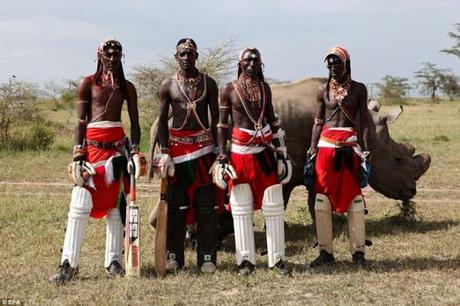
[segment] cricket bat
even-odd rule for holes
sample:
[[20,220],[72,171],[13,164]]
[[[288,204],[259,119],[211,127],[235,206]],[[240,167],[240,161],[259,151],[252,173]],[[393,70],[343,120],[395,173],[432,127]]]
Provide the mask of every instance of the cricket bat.
[[130,177],[130,191],[128,197],[128,204],[126,210],[125,235],[125,267],[127,276],[131,276],[140,277],[140,256],[139,247],[140,243],[139,236],[140,232],[139,221],[139,207],[136,203],[136,183],[135,174],[131,172]]
[[167,254],[166,243],[167,226],[168,208],[166,200],[166,197],[168,185],[168,177],[162,178],[160,188],[160,200],[157,205],[158,211],[157,209],[155,236],[154,248],[155,260],[155,267],[156,271],[159,276],[164,276],[166,273],[166,258]]

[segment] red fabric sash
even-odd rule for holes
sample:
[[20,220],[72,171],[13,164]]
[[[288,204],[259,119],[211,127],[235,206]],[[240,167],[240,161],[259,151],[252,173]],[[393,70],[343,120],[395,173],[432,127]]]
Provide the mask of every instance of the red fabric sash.
[[[319,146],[315,164],[315,189],[316,193],[326,194],[331,202],[332,211],[339,213],[345,213],[352,200],[358,195],[362,194],[358,178],[358,172],[360,165],[360,158],[353,150],[353,171],[344,166],[337,171],[334,165],[334,161],[336,154],[336,148],[320,147]],[[355,131],[338,130],[330,129],[325,125],[320,136],[337,141],[345,141],[350,137],[356,135]]]
[[[208,146],[212,145],[212,142],[208,143],[194,143],[188,144],[172,141],[170,140],[168,144],[170,151],[170,156],[173,158],[181,156],[195,152]],[[169,134],[174,136],[181,137],[191,137],[201,135],[207,132],[202,130],[189,131],[169,129]]]
[[[85,187],[92,194],[93,207],[90,216],[96,218],[101,218],[105,216],[108,210],[116,207],[118,202],[120,190],[120,178],[108,186],[107,187],[105,180],[105,166],[102,165],[94,169],[96,170],[96,174],[93,179],[96,189],[86,186]],[[102,142],[113,142],[121,140],[125,137],[125,135],[122,127],[98,128],[87,128],[86,138]],[[100,161],[107,160],[118,152],[114,149],[102,149],[92,146],[88,146],[87,161],[93,164]],[[126,195],[129,190],[129,185],[128,180],[125,180],[124,184],[124,188]]]
[[267,143],[270,143],[272,139],[272,134],[271,129],[262,136],[260,134],[255,137],[245,131],[238,128],[233,128],[232,131],[232,140],[236,143],[240,145],[245,145],[243,144],[252,145],[263,145]]
[[[125,135],[123,128],[121,127],[99,128],[87,128],[86,134],[86,138],[92,140],[103,142],[114,142],[119,141],[124,139]],[[112,156],[117,152],[116,149],[102,149],[92,146],[88,146],[87,151],[87,162],[94,163],[102,160],[106,160]]]

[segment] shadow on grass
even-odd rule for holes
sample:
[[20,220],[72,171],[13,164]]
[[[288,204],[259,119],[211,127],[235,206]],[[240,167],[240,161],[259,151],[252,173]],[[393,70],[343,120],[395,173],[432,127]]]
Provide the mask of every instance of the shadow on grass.
[[355,267],[352,263],[350,257],[350,261],[337,261],[332,265],[316,268],[311,268],[307,265],[315,258],[311,258],[310,261],[306,261],[305,264],[290,264],[293,272],[299,273],[322,274],[342,274],[355,273],[360,271],[374,273],[381,273],[409,271],[415,272],[420,271],[429,271],[452,270],[460,270],[460,259],[413,258],[408,258],[397,260],[379,260],[377,261],[370,259],[371,269],[370,271],[364,271]]
[[370,220],[366,221],[366,231],[369,236],[377,236],[390,234],[407,233],[426,233],[432,231],[448,230],[451,227],[460,226],[460,221],[449,220],[437,221],[426,221],[422,220],[409,222],[405,221],[399,216],[393,216],[388,218],[376,220]]
[[[409,222],[398,216],[391,216],[391,217],[374,220],[366,220],[366,234],[371,237],[374,237],[383,235],[403,233],[421,233],[421,234],[433,231],[438,231],[447,230],[452,227],[460,226],[460,221],[452,220],[429,221],[419,220]],[[286,241],[315,241],[315,229],[313,224],[306,225],[290,223],[286,229]],[[333,215],[333,227],[334,237],[338,237],[343,233],[347,235],[348,230],[347,219],[345,216],[341,216]]]

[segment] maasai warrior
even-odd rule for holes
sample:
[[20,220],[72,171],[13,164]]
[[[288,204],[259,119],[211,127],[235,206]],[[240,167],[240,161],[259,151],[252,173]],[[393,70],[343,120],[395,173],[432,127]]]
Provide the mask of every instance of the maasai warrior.
[[[244,275],[252,272],[256,263],[253,222],[253,211],[261,208],[265,217],[268,255],[268,267],[278,269],[282,275],[290,273],[285,262],[284,215],[282,185],[289,181],[292,171],[290,161],[286,158],[287,154],[284,142],[284,132],[279,127],[279,121],[275,116],[271,99],[271,89],[264,79],[260,52],[255,48],[246,48],[239,54],[238,79],[227,84],[221,91],[220,110],[220,117],[218,127],[218,141],[220,153],[218,157],[219,165],[215,167],[213,172],[215,181],[218,186],[225,189],[228,180],[230,192],[230,202],[234,225],[236,254],[236,262],[239,267],[239,274]],[[227,156],[226,144],[230,127],[228,119],[230,114],[233,125],[231,136],[231,144],[230,157]]]
[[[186,218],[195,219],[197,223],[197,264],[201,271],[206,273],[214,272],[216,268],[217,246],[217,211],[219,207],[217,201],[216,188],[209,173],[211,167],[215,160],[215,146],[213,141],[216,137],[216,127],[218,120],[218,90],[216,82],[210,77],[199,72],[195,65],[198,55],[197,46],[193,39],[183,38],[177,43],[175,56],[180,68],[174,75],[164,80],[160,88],[160,112],[157,137],[162,151],[154,157],[152,164],[156,171],[163,177],[169,176],[167,197],[168,211],[167,246],[168,253],[167,270],[174,271],[184,266],[184,242],[186,230],[186,223],[192,223],[194,219],[187,222]],[[168,111],[171,106],[172,112],[172,127],[168,127]],[[209,123],[208,112],[212,117]]]
[[[121,43],[114,39],[106,39],[101,42],[97,50],[98,65],[96,73],[83,78],[78,88],[77,95],[77,116],[75,132],[75,144],[73,152],[73,160],[68,169],[69,178],[75,185],[72,191],[68,220],[59,272],[48,279],[57,284],[62,284],[73,278],[78,272],[78,259],[89,216],[96,218],[107,217],[107,231],[105,265],[107,273],[112,276],[124,274],[122,258],[123,234],[124,229],[117,204],[121,198],[123,191],[124,174],[134,170],[137,178],[141,175],[141,163],[145,160],[139,152],[140,129],[138,119],[137,97],[136,90],[133,84],[125,79],[121,62],[123,54]],[[127,162],[128,152],[125,148],[125,135],[121,121],[122,106],[125,99],[127,103],[131,124],[131,159]]]
[[351,252],[354,264],[360,267],[368,267],[368,263],[364,257],[365,239],[365,222],[364,217],[365,205],[361,190],[359,175],[360,171],[360,164],[366,160],[369,156],[367,92],[364,84],[351,80],[350,55],[344,47],[334,47],[327,53],[325,61],[329,70],[329,78],[327,84],[319,89],[317,96],[317,110],[312,135],[311,146],[308,156],[316,155],[315,172],[315,185],[316,199],[315,204],[316,228],[320,254],[309,266],[315,267],[334,262],[332,239],[333,241],[331,212],[342,214],[346,213],[348,217],[348,226]]

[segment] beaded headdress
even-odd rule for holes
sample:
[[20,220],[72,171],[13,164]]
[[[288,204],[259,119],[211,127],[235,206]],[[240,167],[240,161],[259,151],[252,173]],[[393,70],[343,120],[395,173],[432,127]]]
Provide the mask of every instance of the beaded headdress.
[[98,56],[102,55],[103,52],[106,52],[110,54],[117,52],[121,53],[122,51],[122,47],[121,43],[117,40],[113,38],[107,38],[103,40],[102,40],[97,49],[97,54]]
[[239,61],[241,61],[248,57],[243,57],[246,52],[248,51],[252,51],[252,57],[259,57],[260,61],[261,59],[261,55],[258,49],[253,47],[247,47],[240,52],[239,57]]
[[329,57],[332,55],[338,56],[344,64],[348,61],[350,60],[350,56],[347,50],[343,47],[339,46],[336,46],[329,49],[325,57],[324,61],[326,61],[328,57]]
[[190,38],[188,38],[182,43],[177,45],[176,47],[176,51],[178,52],[184,50],[191,50],[195,52],[197,51],[197,47],[195,46]]

